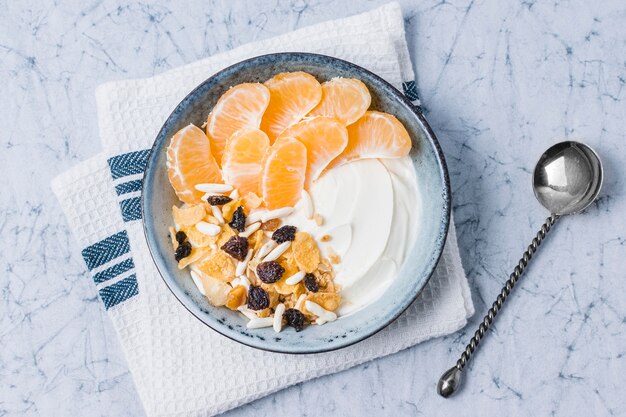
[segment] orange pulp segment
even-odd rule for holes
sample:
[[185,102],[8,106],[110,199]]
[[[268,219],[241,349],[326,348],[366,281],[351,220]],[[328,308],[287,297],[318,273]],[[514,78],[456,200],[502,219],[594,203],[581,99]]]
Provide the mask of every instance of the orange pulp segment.
[[348,144],[341,154],[330,163],[329,168],[341,165],[352,160],[370,158],[398,158],[407,155],[411,148],[411,139],[406,129],[398,119],[392,115],[386,113],[375,111],[367,111],[358,121],[348,127]]
[[307,149],[307,157],[308,163],[306,172],[305,187],[308,189],[312,182],[316,180],[331,161],[339,155],[346,147],[348,143],[348,132],[345,126],[336,119],[329,117],[316,117],[305,119],[285,130],[280,137],[292,137],[297,139],[305,145]]
[[280,73],[275,76],[264,83],[270,91],[270,101],[261,123],[261,129],[267,133],[270,139],[271,143],[289,126],[299,121],[306,115],[319,103],[322,96],[322,88],[320,84],[311,74],[301,72]]
[[263,131],[255,128],[244,128],[236,132],[227,140],[225,150],[222,159],[222,170],[225,182],[237,189],[242,196],[250,192],[256,194],[260,194],[260,185],[263,168],[263,160],[266,152],[269,146],[269,139]]
[[322,84],[323,95],[320,103],[311,111],[310,116],[325,116],[334,117],[347,126],[357,121],[367,110],[371,103],[371,96],[367,87],[364,83],[359,80],[351,78],[335,78]]
[[265,204],[268,209],[275,209],[289,206],[293,207],[299,200],[303,189],[307,164],[307,151],[305,146],[301,142],[296,139],[288,137],[281,137],[269,148],[265,157],[263,174],[261,186],[263,199]]
[[270,100],[270,92],[263,84],[257,83],[242,83],[231,88],[225,93],[220,98],[209,115],[207,119],[206,131],[211,140],[211,145],[214,157],[220,164],[227,139],[234,133],[241,128],[259,128],[261,120]]
[[191,123],[179,131],[173,136],[167,149],[167,167],[169,180],[179,199],[185,203],[190,205],[202,203],[201,198],[205,194],[193,188],[198,184],[207,183],[222,183],[222,176],[218,166],[211,152],[211,145],[209,139],[202,130]]

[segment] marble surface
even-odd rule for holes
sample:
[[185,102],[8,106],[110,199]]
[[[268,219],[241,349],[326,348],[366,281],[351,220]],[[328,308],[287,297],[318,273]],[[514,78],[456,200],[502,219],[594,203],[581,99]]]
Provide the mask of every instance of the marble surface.
[[[274,415],[508,415],[626,415],[626,404],[621,387],[626,373],[626,309],[624,259],[626,252],[626,203],[623,163],[626,153],[626,26],[624,1],[529,1],[423,0],[401,2],[420,95],[428,118],[445,151],[451,175],[460,248],[478,313],[464,330],[338,374],[303,383],[227,413],[231,416]],[[269,37],[309,24],[372,9],[384,1],[334,2],[326,0],[258,1],[127,2],[118,0],[0,2],[0,150],[0,165],[6,177],[0,205],[0,416],[34,415],[139,416],[144,414],[114,331],[87,275],[83,262],[49,186],[51,177],[99,151],[93,89],[103,81],[148,76],[251,41]],[[446,401],[435,394],[435,381],[453,363],[514,264],[548,213],[533,199],[530,176],[533,165],[544,148],[564,138],[584,140],[596,149],[604,160],[606,179],[601,198],[582,215],[563,219],[549,238],[467,372],[464,392]]]

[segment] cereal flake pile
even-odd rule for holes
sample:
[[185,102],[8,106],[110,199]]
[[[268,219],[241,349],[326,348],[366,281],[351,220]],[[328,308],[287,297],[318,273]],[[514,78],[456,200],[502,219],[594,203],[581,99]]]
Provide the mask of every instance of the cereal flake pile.
[[[247,328],[273,327],[276,332],[280,332],[285,324],[300,332],[308,323],[323,324],[337,319],[335,312],[341,303],[340,288],[334,281],[335,276],[331,260],[322,257],[317,243],[310,233],[297,230],[295,226],[284,224],[282,219],[292,213],[293,208],[287,207],[269,211],[261,209],[262,199],[252,192],[242,197],[227,184],[201,184],[195,187],[207,193],[202,204],[177,206],[172,206],[172,215],[176,226],[169,229],[179,269],[190,268],[192,278],[201,293],[215,306],[223,306],[240,312],[249,319]],[[312,215],[318,225],[322,220],[319,215]],[[322,240],[327,241],[331,236],[323,236]],[[336,264],[340,259],[332,259]]]

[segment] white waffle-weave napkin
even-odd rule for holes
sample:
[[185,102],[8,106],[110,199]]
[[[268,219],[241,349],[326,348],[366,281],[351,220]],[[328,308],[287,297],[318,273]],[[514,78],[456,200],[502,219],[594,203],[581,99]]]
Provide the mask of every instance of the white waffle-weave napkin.
[[247,45],[147,79],[115,82],[103,85],[97,89],[98,115],[104,152],[57,177],[52,185],[78,241],[96,287],[117,330],[147,414],[151,416],[210,416],[248,402],[298,382],[344,369],[378,357],[393,353],[427,339],[450,333],[462,327],[473,310],[469,289],[460,261],[453,223],[440,263],[425,290],[400,318],[378,334],[358,344],[338,351],[314,355],[294,356],[264,352],[243,346],[211,331],[189,314],[171,294],[159,276],[148,252],[141,225],[140,194],[141,178],[150,147],[162,124],[172,110],[191,89],[218,70],[245,58],[271,52],[288,51],[318,52],[348,60],[367,68],[389,81],[413,100],[417,100],[412,69],[404,36],[403,20],[399,6],[393,3],[364,14],[313,26],[268,40]]

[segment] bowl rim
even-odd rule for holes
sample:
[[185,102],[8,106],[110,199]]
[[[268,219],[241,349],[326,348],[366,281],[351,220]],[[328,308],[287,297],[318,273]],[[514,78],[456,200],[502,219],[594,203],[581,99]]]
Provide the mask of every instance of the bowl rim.
[[[174,107],[156,136],[150,149],[142,179],[141,197],[142,227],[150,255],[159,274],[170,291],[174,296],[189,313],[210,329],[233,341],[252,348],[275,353],[299,355],[329,352],[348,347],[364,340],[378,333],[396,320],[416,299],[422,292],[430,280],[443,253],[448,234],[451,217],[451,188],[447,164],[440,144],[434,132],[425,118],[420,107],[415,105],[399,90],[380,76],[354,63],[338,58],[322,54],[306,52],[278,52],[259,55],[242,60],[223,68],[204,80],[195,87]],[[177,112],[180,107],[187,104],[201,87],[210,80],[236,67],[261,59],[274,56],[287,57],[316,57],[325,60],[336,61],[358,72],[363,72],[388,88],[397,100],[401,101],[418,120],[433,148],[438,162],[439,175],[442,179],[443,185],[442,195],[443,199],[442,216],[435,252],[427,276],[422,285],[412,297],[407,297],[397,312],[381,322],[368,331],[344,342],[339,341],[329,347],[296,350],[282,349],[278,346],[261,346],[250,343],[244,339],[240,340],[206,321],[187,306],[185,299],[189,299],[181,288],[170,285],[169,281],[174,279],[166,271],[162,271],[155,257],[156,248],[153,247],[145,219],[146,193],[147,176],[154,164],[157,142],[168,126],[172,115]]]

